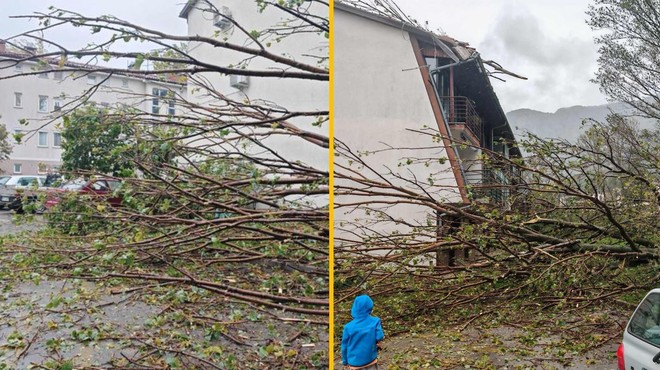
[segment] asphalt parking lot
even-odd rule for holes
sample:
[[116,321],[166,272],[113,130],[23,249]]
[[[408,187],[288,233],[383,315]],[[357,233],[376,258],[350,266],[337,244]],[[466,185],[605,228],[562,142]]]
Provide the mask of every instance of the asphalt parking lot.
[[39,215],[35,215],[33,220],[21,220],[15,219],[16,214],[12,211],[5,209],[0,210],[0,235],[14,233],[29,230],[35,230],[42,226],[44,222],[43,216]]

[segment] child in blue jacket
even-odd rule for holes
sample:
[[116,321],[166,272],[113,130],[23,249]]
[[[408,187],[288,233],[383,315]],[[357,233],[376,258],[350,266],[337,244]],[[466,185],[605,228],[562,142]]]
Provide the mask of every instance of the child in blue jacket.
[[377,362],[379,343],[384,338],[384,334],[381,324],[381,320],[377,317],[370,315],[374,305],[372,299],[367,295],[360,295],[355,298],[352,308],[351,313],[353,320],[346,324],[343,329],[341,345],[341,353],[343,365],[353,369],[358,369],[367,370],[378,369]]

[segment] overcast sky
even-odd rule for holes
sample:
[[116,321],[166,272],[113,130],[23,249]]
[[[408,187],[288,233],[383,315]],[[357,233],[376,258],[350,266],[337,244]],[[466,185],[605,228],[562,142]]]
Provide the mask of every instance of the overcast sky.
[[[36,12],[48,12],[48,7],[52,5],[63,9],[76,11],[84,15],[94,16],[109,14],[125,20],[156,28],[174,33],[186,34],[186,21],[178,16],[186,0],[90,0],[86,1],[76,0],[23,0],[17,1],[1,0],[3,12],[0,21],[0,36],[5,37],[35,27],[37,22],[28,23],[24,20],[9,19],[9,15],[24,15]],[[58,35],[54,36],[75,37],[79,35]]]
[[[597,68],[597,48],[593,42],[593,33],[585,23],[586,17],[585,12],[590,0],[403,0],[397,3],[410,15],[421,23],[428,21],[431,29],[442,29],[447,35],[469,43],[479,51],[484,59],[498,61],[504,68],[530,78],[525,81],[506,76],[507,82],[492,81],[505,112],[520,108],[530,108],[553,113],[557,108],[578,105],[596,105],[605,103],[605,99],[600,93],[597,86],[589,82]],[[186,34],[186,21],[177,17],[184,4],[185,0],[123,0],[101,1],[59,0],[28,0],[14,1],[2,0],[3,14],[0,20],[0,37],[7,37],[36,26],[36,22],[28,23],[24,20],[9,20],[8,15],[29,14],[36,11],[46,11],[49,5],[77,11],[87,15],[111,14],[120,18],[177,34]],[[70,46],[89,41],[89,36],[81,33],[80,29],[70,29],[47,35]]]
[[[6,38],[38,27],[38,20],[10,19],[10,15],[27,15],[37,12],[49,13],[48,7],[52,5],[59,8],[74,11],[87,16],[113,15],[121,19],[172,34],[186,35],[187,31],[186,20],[177,16],[185,4],[185,0],[95,0],[91,1],[71,0],[23,0],[17,1],[1,0],[3,12],[0,18],[0,38]],[[69,27],[45,35],[47,39],[56,40],[67,47],[80,47],[89,42],[102,40],[98,37],[94,37],[82,29]],[[137,47],[149,49],[153,48],[146,45],[141,45]],[[131,50],[136,50],[134,45]]]
[[597,48],[593,41],[594,33],[585,22],[587,18],[585,13],[591,0],[451,0],[406,0],[397,2],[404,11],[422,24],[427,21],[431,30],[442,29],[448,36],[467,42],[478,50],[484,60],[494,60],[511,71],[529,78],[525,81],[505,76],[506,82],[491,80],[505,112],[521,108],[530,108],[547,112],[555,112],[558,108],[579,105],[598,105],[606,103],[605,97],[600,93],[597,86],[589,81],[597,69]]

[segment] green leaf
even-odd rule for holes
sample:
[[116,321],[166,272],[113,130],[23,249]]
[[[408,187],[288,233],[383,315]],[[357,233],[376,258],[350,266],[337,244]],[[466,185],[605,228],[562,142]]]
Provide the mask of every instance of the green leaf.
[[140,53],[140,54],[137,55],[133,64],[133,68],[137,70],[139,70],[141,66],[144,61],[144,55]]

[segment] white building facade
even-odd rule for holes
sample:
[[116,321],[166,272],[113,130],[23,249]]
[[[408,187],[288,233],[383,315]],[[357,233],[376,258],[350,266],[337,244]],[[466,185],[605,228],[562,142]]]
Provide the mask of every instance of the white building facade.
[[[314,117],[313,113],[327,111],[329,103],[329,82],[325,81],[289,78],[231,75],[213,72],[195,74],[198,79],[204,79],[207,86],[234,101],[241,101],[278,111],[304,111],[312,113],[306,116],[286,120],[302,130],[329,137],[329,123],[314,124],[318,117]],[[188,37],[200,36],[249,48],[258,48],[255,42],[244,32],[229,22],[229,17],[248,32],[259,32],[282,25],[292,18],[288,13],[270,6],[260,11],[257,2],[238,0],[192,0],[187,2],[179,15],[188,22]],[[316,66],[327,73],[328,55],[328,36],[315,32],[295,32],[278,41],[275,37],[261,41],[268,52],[309,65]],[[244,52],[216,47],[204,42],[189,42],[188,53],[197,60],[221,67],[266,71],[297,71],[295,67],[279,63],[267,58],[255,57],[251,58]],[[300,137],[277,135],[264,139],[264,144],[287,160],[298,161],[316,169],[327,171],[329,167],[329,151]],[[189,81],[188,88],[188,100],[197,104],[208,106],[218,104],[217,97],[210,95],[208,91]],[[327,20],[329,10],[327,6],[312,3],[311,14]]]
[[[167,98],[168,92],[185,97],[186,85],[127,74],[95,72],[92,67],[79,72],[70,72],[58,71],[59,63],[40,64],[35,61],[22,61],[27,55],[7,50],[5,43],[0,40],[0,93],[4,96],[0,101],[0,123],[4,123],[14,146],[10,159],[0,162],[0,168],[4,174],[45,174],[56,171],[61,163],[61,145],[60,124],[62,111],[73,108],[80,103],[79,98],[92,92],[89,101],[105,107],[130,106],[149,113],[175,114],[180,110],[173,100]],[[75,67],[65,65],[69,70]],[[16,141],[14,136],[19,136],[20,140]]]
[[[437,129],[439,124],[421,73],[409,32],[383,22],[369,18],[369,14],[347,7],[335,8],[335,59],[333,75],[335,80],[334,129],[335,137],[356,153],[375,152],[362,158],[369,166],[361,166],[349,158],[337,158],[338,165],[353,168],[363,176],[379,181],[382,176],[398,186],[416,191],[415,185],[406,181],[413,173],[427,189],[445,202],[462,203],[458,180],[452,170],[452,161],[438,161],[452,154],[443,143],[435,142],[429,137],[419,133],[425,126]],[[359,243],[370,236],[367,232],[376,232],[382,235],[397,233],[404,235],[411,232],[413,225],[423,225],[434,215],[431,209],[384,196],[382,197],[383,213],[393,217],[391,220],[381,219],[375,209],[379,207],[376,197],[351,194],[347,192],[335,195],[335,203],[339,206],[335,211],[335,244],[339,246],[344,243]],[[337,187],[352,187],[351,181],[335,176]],[[352,206],[362,202],[371,202],[368,210]],[[428,177],[434,177],[434,186],[428,185]],[[439,160],[427,162],[418,158],[435,158]],[[337,172],[351,174],[338,167]]]

